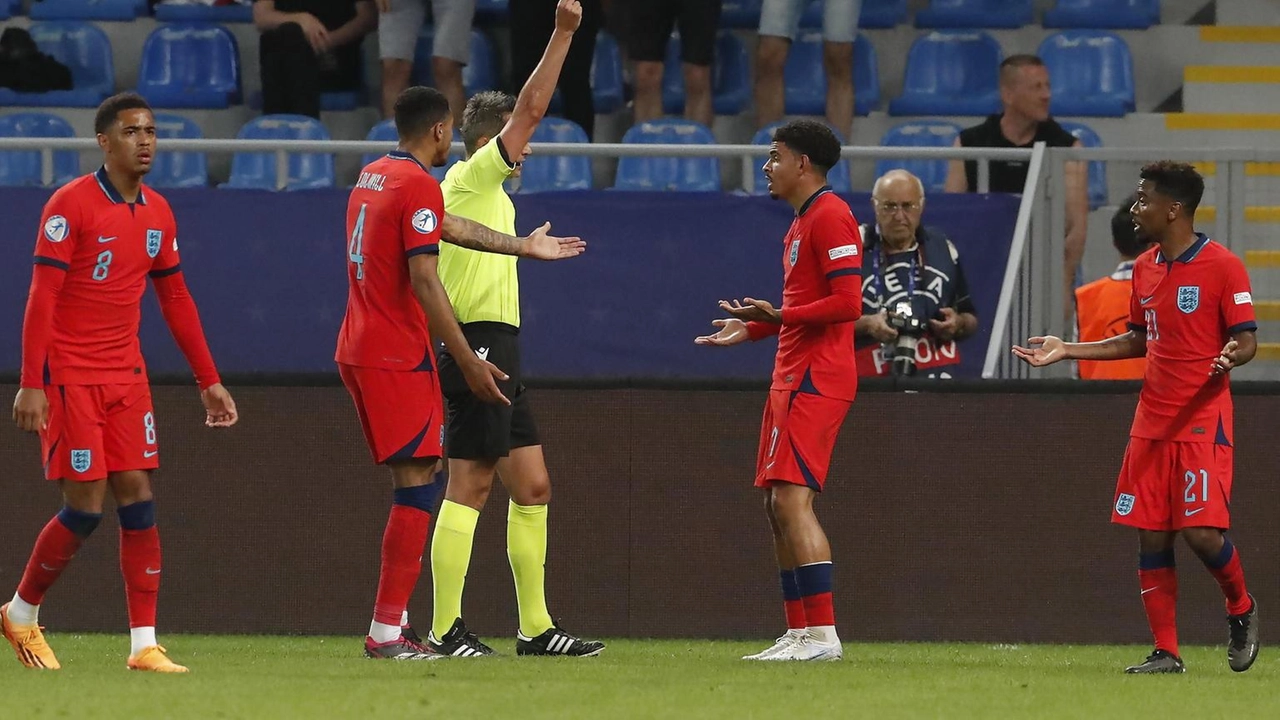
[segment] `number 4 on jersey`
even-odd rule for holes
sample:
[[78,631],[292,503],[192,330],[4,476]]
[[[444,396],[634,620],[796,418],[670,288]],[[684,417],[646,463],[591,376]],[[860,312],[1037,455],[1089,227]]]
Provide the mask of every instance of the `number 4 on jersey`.
[[366,213],[367,203],[361,205],[360,211],[356,220],[349,245],[349,258],[350,262],[356,265],[356,280],[363,280],[364,274],[363,267],[364,261],[362,243],[363,229]]

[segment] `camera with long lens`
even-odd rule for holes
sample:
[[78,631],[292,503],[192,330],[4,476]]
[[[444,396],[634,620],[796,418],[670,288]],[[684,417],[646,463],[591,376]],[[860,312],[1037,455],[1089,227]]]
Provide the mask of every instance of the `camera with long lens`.
[[915,354],[918,342],[927,333],[927,324],[924,319],[915,315],[911,303],[904,301],[896,304],[894,308],[886,313],[887,324],[898,332],[893,352],[892,371],[895,376],[913,376],[916,372]]

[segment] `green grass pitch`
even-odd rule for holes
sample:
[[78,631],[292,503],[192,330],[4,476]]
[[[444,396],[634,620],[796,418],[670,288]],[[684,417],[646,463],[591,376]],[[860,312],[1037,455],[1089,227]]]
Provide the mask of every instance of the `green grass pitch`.
[[7,650],[0,667],[0,718],[142,719],[147,718],[588,718],[608,720],[627,718],[1148,718],[1280,718],[1280,675],[1264,653],[1251,672],[1231,674],[1222,647],[1182,649],[1190,671],[1184,676],[1138,677],[1122,675],[1121,668],[1146,656],[1145,647],[997,646],[974,644],[847,644],[844,662],[820,664],[745,663],[737,658],[763,648],[767,642],[655,641],[613,640],[603,655],[593,659],[514,658],[510,644],[489,637],[503,657],[401,664],[363,659],[361,638],[170,635],[163,639],[173,658],[192,667],[190,676],[161,676],[130,672],[123,668],[128,636],[51,634],[49,638],[64,667],[59,673],[22,668]]

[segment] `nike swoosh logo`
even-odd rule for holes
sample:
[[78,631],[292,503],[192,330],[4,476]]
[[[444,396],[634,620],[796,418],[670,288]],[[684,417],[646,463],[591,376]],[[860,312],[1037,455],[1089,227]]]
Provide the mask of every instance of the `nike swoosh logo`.
[[58,570],[59,568],[51,567],[41,562],[40,567],[47,571],[53,572]]
[[1156,590],[1160,588],[1156,587],[1151,587],[1153,588],[1142,589],[1140,594],[1143,595]]
[[107,243],[115,240],[118,236],[114,236],[106,237],[100,236],[96,239],[98,243]]
[[1143,305],[1147,304],[1153,300],[1155,296],[1151,296],[1151,297],[1144,298],[1140,300],[1140,304]]
[[1190,517],[1205,510],[1207,508],[1200,508],[1193,510],[1184,510],[1184,517]]
[[143,455],[144,455],[144,458],[149,458],[153,457],[158,454],[158,451],[152,450],[154,451],[145,451]]
[[157,575],[161,573],[161,569],[153,569],[149,567],[145,569],[145,573],[149,575]]

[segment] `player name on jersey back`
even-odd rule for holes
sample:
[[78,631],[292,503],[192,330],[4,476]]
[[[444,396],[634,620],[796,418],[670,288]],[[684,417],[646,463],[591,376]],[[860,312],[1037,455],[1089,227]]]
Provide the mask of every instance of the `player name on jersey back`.
[[386,180],[386,176],[382,174],[368,171],[363,171],[360,175],[359,179],[355,186],[356,189],[365,189],[377,192],[382,192],[384,188],[384,184]]

